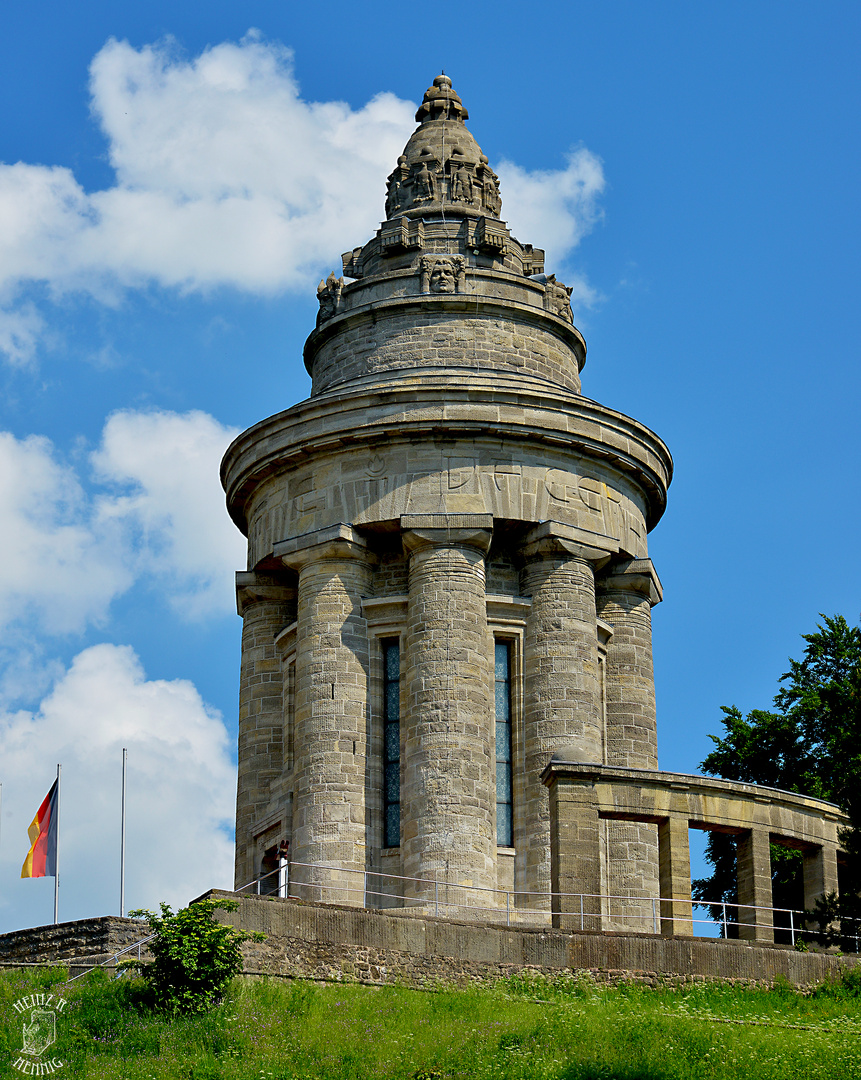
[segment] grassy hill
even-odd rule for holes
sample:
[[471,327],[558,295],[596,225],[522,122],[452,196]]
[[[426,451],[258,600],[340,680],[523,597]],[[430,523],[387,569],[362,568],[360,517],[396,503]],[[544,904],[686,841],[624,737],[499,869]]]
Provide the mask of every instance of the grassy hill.
[[[630,985],[606,989],[572,976],[554,979],[514,977],[502,983],[463,990],[420,991],[391,987],[236,981],[221,1006],[203,1016],[171,1019],[153,1014],[146,1005],[141,984],[129,978],[113,981],[99,971],[65,987],[62,968],[0,974],[0,1076],[27,1076],[13,1062],[55,1060],[64,1063],[55,1075],[125,1080],[433,1080],[448,1078],[599,1080],[861,1080],[861,974],[805,996],[786,987],[767,991],[709,984],[682,990],[654,989]],[[60,994],[69,1002],[57,1016],[57,1042],[38,1058],[22,1056],[22,1026],[29,1013],[19,1014],[12,1003],[33,992]]]

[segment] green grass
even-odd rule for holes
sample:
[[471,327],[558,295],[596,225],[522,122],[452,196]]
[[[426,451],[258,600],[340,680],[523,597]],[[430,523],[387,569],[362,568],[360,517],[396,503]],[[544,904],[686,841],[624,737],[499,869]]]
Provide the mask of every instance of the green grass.
[[38,990],[64,994],[70,1003],[58,1019],[58,1040],[50,1053],[65,1063],[58,1076],[134,1080],[319,1080],[435,1080],[445,1078],[600,1080],[817,1080],[861,1080],[861,981],[804,996],[789,989],[749,990],[713,984],[683,990],[655,989],[627,985],[606,990],[571,976],[554,979],[515,977],[503,983],[466,990],[415,991],[396,987],[377,989],[355,985],[319,985],[297,982],[235,982],[224,1002],[208,1014],[171,1020],[150,1012],[141,983],[128,979],[111,981],[100,971],[64,988],[62,969],[0,975],[0,1076],[21,1076],[9,1067],[21,1048],[22,1021],[11,1002]]

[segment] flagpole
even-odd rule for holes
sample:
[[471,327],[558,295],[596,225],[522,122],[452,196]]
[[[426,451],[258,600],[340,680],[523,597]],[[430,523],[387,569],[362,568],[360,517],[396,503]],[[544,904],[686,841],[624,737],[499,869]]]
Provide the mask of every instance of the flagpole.
[[58,924],[58,903],[59,875],[60,823],[61,766],[58,762],[57,769],[57,820],[56,843],[55,870],[54,903],[54,924]]
[[120,864],[120,917],[124,917],[124,895],[125,873],[125,836],[126,814],[126,779],[127,757],[127,749],[123,747],[122,754],[122,786],[121,809],[121,841]]

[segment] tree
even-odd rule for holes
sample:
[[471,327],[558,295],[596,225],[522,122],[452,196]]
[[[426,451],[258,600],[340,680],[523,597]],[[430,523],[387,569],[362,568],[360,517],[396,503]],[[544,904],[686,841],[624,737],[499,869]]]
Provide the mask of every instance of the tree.
[[156,1007],[172,1013],[205,1011],[219,1000],[231,978],[242,971],[243,962],[239,946],[245,940],[263,941],[263,935],[240,930],[213,920],[213,912],[217,910],[235,911],[238,907],[237,901],[222,898],[198,901],[175,912],[164,901],[160,905],[160,914],[142,909],[131,911],[130,916],[145,918],[154,932],[154,937],[149,946],[153,959],[148,962],[134,961],[127,966],[138,968],[153,995]]
[[[850,626],[842,616],[826,617],[815,633],[802,636],[806,644],[802,660],[789,659],[790,669],[779,678],[782,685],[774,699],[775,711],[752,710],[745,718],[736,707],[722,706],[724,737],[710,736],[716,745],[700,766],[705,773],[726,779],[770,786],[835,802],[847,812],[852,825],[840,835],[848,860],[841,882],[841,898],[821,904],[820,921],[824,927],[833,917],[861,918],[861,673],[861,628]],[[694,898],[737,903],[734,841],[731,837],[710,832],[705,857],[714,869],[711,876],[693,881]],[[801,866],[800,853],[771,845],[774,907],[798,907]],[[720,906],[712,906],[712,918],[720,918]]]

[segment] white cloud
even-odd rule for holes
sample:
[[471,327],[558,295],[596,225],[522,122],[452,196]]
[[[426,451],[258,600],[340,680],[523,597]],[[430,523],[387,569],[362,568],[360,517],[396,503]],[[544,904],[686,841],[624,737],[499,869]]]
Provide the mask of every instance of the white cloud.
[[104,620],[110,601],[129,587],[133,577],[118,540],[118,532],[108,521],[103,528],[94,520],[93,509],[74,469],[59,461],[49,440],[35,435],[20,441],[7,432],[0,432],[0,627],[16,623],[35,624],[46,631],[61,634],[82,630],[88,622]]
[[[117,304],[127,289],[152,285],[198,292],[225,285],[259,295],[310,288],[323,271],[338,265],[341,251],[371,236],[383,211],[385,180],[413,127],[414,105],[384,92],[356,111],[343,102],[306,102],[294,78],[290,51],[251,32],[241,43],[221,43],[188,60],[169,42],[137,48],[111,39],[92,60],[90,85],[92,110],[105,135],[117,182],[102,191],[86,192],[69,169],[25,164],[0,165],[0,338],[0,348],[13,362],[27,362],[38,347],[42,315],[21,300],[27,286],[37,282],[52,297],[85,293],[106,304]],[[596,199],[604,184],[599,161],[586,150],[573,151],[564,170],[530,173],[508,162],[499,166],[506,213],[516,233],[535,244],[550,243],[554,258],[563,259],[597,217]]]
[[414,106],[384,92],[356,112],[343,102],[307,103],[300,98],[288,49],[248,37],[240,43],[223,43],[188,61],[179,57],[168,42],[135,50],[126,42],[108,41],[91,65],[92,109],[107,139],[117,184],[108,189],[87,194],[68,169],[20,164],[0,167],[0,226],[8,230],[0,263],[0,286],[27,280],[47,281],[56,292],[86,290],[103,301],[117,297],[117,286],[159,285],[201,290],[225,284],[258,293],[305,286],[313,269],[374,229],[384,201],[384,180],[411,129]]
[[512,232],[521,240],[534,243],[546,249],[548,266],[561,263],[602,216],[598,201],[606,185],[600,159],[583,147],[568,152],[566,169],[528,171],[509,161],[500,162],[497,169],[504,202],[504,212]]
[[122,522],[136,538],[138,567],[159,579],[159,584],[179,613],[192,618],[214,612],[231,610],[234,602],[232,587],[233,571],[245,565],[245,542],[228,517],[219,480],[219,464],[227,445],[239,431],[224,427],[210,415],[197,411],[188,413],[120,411],[110,416],[104,428],[101,445],[92,458],[98,480],[131,489],[127,492],[98,498],[98,518],[108,523]]
[[105,621],[111,601],[125,592],[138,580],[153,580],[183,618],[232,611],[232,574],[245,563],[244,541],[228,517],[218,477],[220,460],[235,432],[204,413],[126,412],[114,413],[105,424],[101,444],[92,457],[96,484],[60,458],[49,440],[35,435],[22,440],[0,431],[0,626],[15,626],[18,633],[68,634]]
[[28,846],[27,827],[53,780],[55,763],[62,763],[60,919],[81,918],[118,910],[121,767],[121,748],[128,747],[127,851],[126,906],[156,906],[160,900],[182,905],[209,887],[231,887],[233,847],[229,833],[234,810],[235,770],[230,761],[227,732],[219,714],[205,704],[192,682],[148,680],[131,647],[102,644],[81,651],[34,712],[21,711],[0,716],[0,759],[3,763],[3,881],[0,915],[5,929],[50,922],[53,880],[18,880]]

